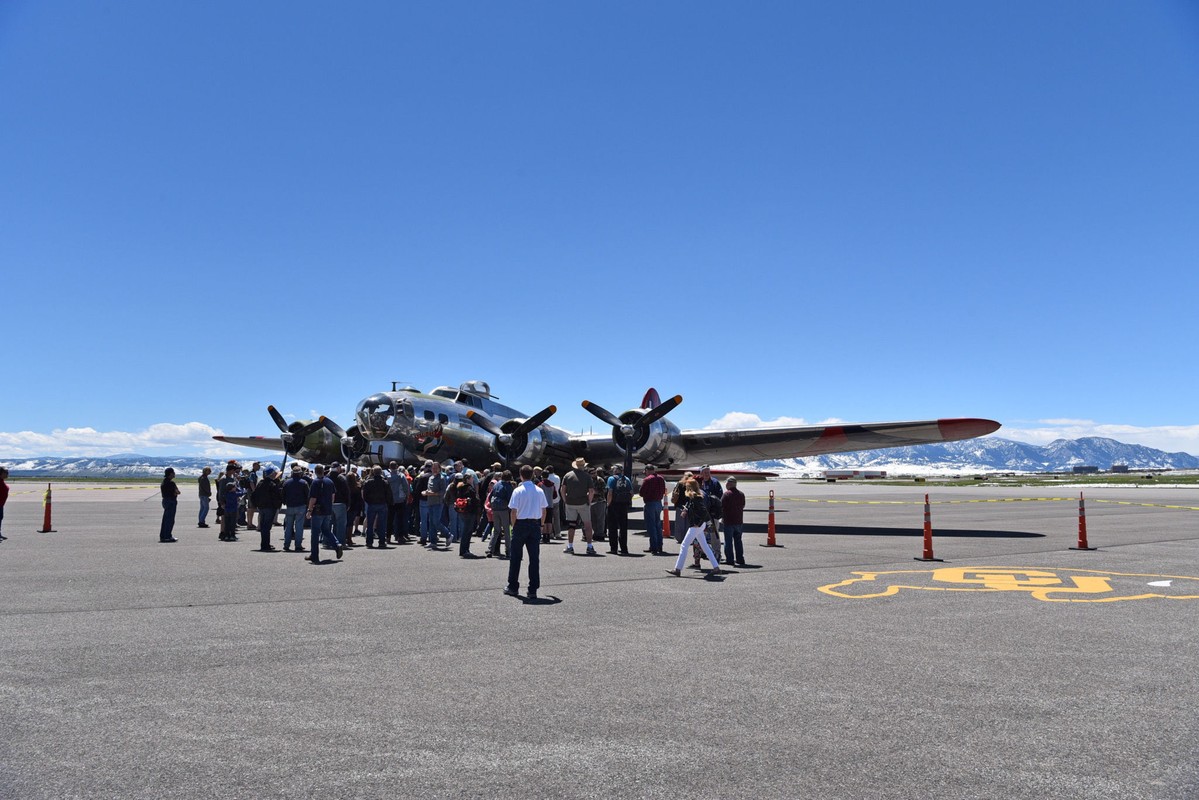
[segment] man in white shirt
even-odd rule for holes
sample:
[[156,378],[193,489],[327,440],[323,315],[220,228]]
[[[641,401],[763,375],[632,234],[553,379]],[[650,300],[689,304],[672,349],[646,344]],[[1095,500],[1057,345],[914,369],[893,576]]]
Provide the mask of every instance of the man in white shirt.
[[503,591],[506,595],[519,597],[519,578],[523,551],[527,548],[529,557],[528,580],[528,600],[535,600],[540,583],[539,558],[541,527],[548,504],[543,489],[532,482],[533,468],[528,464],[520,468],[521,483],[513,492],[508,504],[512,528],[508,583]]

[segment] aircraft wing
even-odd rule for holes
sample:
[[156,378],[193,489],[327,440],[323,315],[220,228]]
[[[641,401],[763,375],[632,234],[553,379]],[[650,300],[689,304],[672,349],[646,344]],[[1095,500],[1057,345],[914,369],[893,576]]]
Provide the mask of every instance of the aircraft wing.
[[677,438],[687,452],[688,462],[719,464],[790,458],[962,440],[989,434],[1000,428],[1000,423],[988,419],[963,418],[954,419],[817,426],[770,427],[724,430],[700,430],[682,431]]
[[219,435],[211,438],[236,446],[262,449],[277,452],[284,452],[284,447],[282,442],[279,437],[265,437],[261,436],[241,437],[236,437]]

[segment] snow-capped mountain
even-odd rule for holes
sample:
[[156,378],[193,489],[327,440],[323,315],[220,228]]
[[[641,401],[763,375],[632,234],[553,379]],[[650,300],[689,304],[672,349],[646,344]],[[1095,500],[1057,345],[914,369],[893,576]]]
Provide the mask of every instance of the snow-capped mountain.
[[[1070,471],[1075,466],[1094,466],[1105,470],[1116,464],[1123,464],[1134,470],[1157,469],[1199,469],[1199,458],[1183,452],[1172,453],[1098,437],[1054,441],[1045,447],[992,437],[972,440],[791,459],[754,462],[734,466],[791,475],[808,473],[814,475],[826,469],[884,469],[891,473],[924,474],[949,474],[965,472],[1040,472]],[[31,458],[7,460],[0,456],[0,464],[8,465],[13,476],[84,477],[160,477],[166,467],[173,467],[179,477],[197,476],[205,465],[216,471],[223,467],[222,461],[195,457],[158,457],[124,454],[110,457]],[[277,463],[277,459],[264,458],[262,464]]]
[[827,469],[884,469],[891,473],[940,474],[967,472],[1048,472],[1069,471],[1076,466],[1094,466],[1105,470],[1121,463],[1134,470],[1155,469],[1199,469],[1199,458],[1186,453],[1169,453],[1148,447],[1126,444],[1102,437],[1087,437],[1073,440],[1059,439],[1043,447],[994,437],[971,440],[791,459],[754,462],[746,468],[775,471],[784,474],[815,474]]
[[8,461],[0,457],[0,465],[7,465],[13,476],[80,477],[133,478],[161,477],[165,468],[172,467],[178,476],[199,476],[204,465],[211,467],[214,473],[222,469],[224,461],[194,457],[158,457],[130,454],[107,457],[43,457],[16,459]]

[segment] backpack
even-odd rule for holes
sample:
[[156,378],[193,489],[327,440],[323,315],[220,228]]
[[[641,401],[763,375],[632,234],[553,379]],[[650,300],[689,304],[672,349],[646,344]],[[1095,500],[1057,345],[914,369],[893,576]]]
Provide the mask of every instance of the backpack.
[[615,505],[631,505],[633,493],[631,481],[625,476],[621,475],[616,478],[612,490],[612,503]]
[[702,527],[711,517],[706,499],[702,497],[692,497],[687,500],[686,509],[688,526],[692,528],[698,527]]

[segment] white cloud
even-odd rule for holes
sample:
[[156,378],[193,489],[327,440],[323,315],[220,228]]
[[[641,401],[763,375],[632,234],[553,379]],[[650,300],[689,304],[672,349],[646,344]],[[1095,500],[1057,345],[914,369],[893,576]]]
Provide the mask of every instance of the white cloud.
[[139,431],[99,431],[89,427],[76,427],[54,430],[47,433],[30,431],[0,432],[0,456],[7,459],[40,456],[107,456],[122,453],[131,453],[171,455],[198,455],[215,457],[238,457],[246,451],[212,439],[213,435],[222,435],[222,431],[200,422],[189,422],[184,424],[158,423]]
[[1074,439],[1086,437],[1101,437],[1113,439],[1124,443],[1141,445],[1169,452],[1185,452],[1199,455],[1199,425],[1181,426],[1142,426],[1071,419],[1046,419],[1029,423],[1019,422],[1002,427],[994,436],[1037,445],[1045,445],[1057,439]]
[[759,415],[751,413],[734,411],[727,413],[723,416],[708,423],[703,429],[708,430],[723,430],[739,428],[750,428],[784,426],[803,426],[813,424],[835,424],[841,420],[828,420],[821,423],[810,423],[801,418],[783,416],[772,420],[763,420]]

